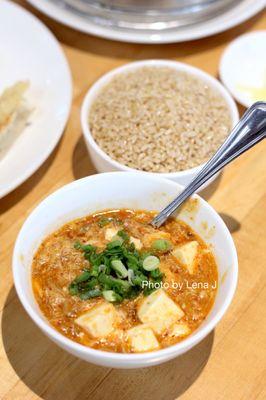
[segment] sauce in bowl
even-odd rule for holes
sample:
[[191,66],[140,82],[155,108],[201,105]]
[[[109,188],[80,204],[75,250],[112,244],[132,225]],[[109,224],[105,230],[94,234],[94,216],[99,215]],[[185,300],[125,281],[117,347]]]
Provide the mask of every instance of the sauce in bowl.
[[218,272],[214,256],[209,248],[199,236],[185,223],[171,218],[160,229],[154,229],[149,223],[154,215],[151,211],[119,210],[108,210],[73,221],[65,225],[44,240],[35,254],[32,267],[32,282],[35,297],[41,310],[54,328],[72,340],[95,349],[124,353],[132,353],[145,352],[167,347],[181,341],[197,329],[208,314],[214,302],[217,289]]

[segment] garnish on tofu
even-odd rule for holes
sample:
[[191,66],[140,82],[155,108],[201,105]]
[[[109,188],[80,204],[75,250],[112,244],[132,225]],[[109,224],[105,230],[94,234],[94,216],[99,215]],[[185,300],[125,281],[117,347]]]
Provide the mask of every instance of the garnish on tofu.
[[207,316],[214,302],[217,289],[217,267],[211,250],[193,230],[182,221],[170,219],[159,229],[153,228],[149,223],[154,216],[153,212],[143,210],[115,209],[97,213],[69,222],[44,240],[34,257],[32,269],[32,288],[41,310],[54,328],[73,341],[94,349],[119,353],[142,353],[165,348],[183,340],[197,329]]
[[[69,294],[78,296],[84,300],[94,297],[102,296],[106,300],[110,302],[120,302],[126,299],[134,298],[142,292],[147,295],[153,291],[153,286],[146,283],[160,283],[163,278],[163,273],[159,270],[160,263],[160,259],[152,254],[138,251],[125,230],[119,230],[107,244],[104,250],[100,251],[95,246],[78,242],[74,244],[75,249],[82,251],[85,259],[89,262],[91,268],[85,268],[83,272],[74,279],[69,286]],[[144,288],[149,286],[149,290]]]
[[100,228],[102,228],[108,225],[113,222],[119,225],[122,225],[122,221],[116,218],[103,216],[98,219],[98,224]]
[[172,245],[170,241],[165,239],[156,239],[152,244],[152,248],[156,251],[163,253],[167,252],[172,249]]

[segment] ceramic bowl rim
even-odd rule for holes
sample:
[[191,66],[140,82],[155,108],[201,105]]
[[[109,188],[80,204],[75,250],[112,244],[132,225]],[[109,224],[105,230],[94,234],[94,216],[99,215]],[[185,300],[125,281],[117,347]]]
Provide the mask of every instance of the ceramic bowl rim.
[[93,150],[97,154],[114,168],[117,170],[132,172],[141,172],[147,174],[157,175],[165,178],[174,179],[182,178],[196,174],[206,164],[204,163],[192,168],[181,171],[167,173],[163,172],[152,172],[135,169],[127,166],[117,161],[108,155],[96,142],[92,135],[89,127],[88,118],[91,107],[95,98],[99,92],[113,77],[122,73],[138,69],[147,66],[152,66],[159,67],[161,66],[173,68],[179,71],[183,71],[196,77],[200,78],[208,83],[218,91],[226,102],[232,119],[232,128],[236,125],[239,120],[239,113],[235,101],[227,89],[214,77],[200,69],[185,63],[171,60],[153,59],[150,60],[134,61],[113,69],[103,75],[90,87],[85,96],[82,104],[80,117],[83,134],[85,139]]

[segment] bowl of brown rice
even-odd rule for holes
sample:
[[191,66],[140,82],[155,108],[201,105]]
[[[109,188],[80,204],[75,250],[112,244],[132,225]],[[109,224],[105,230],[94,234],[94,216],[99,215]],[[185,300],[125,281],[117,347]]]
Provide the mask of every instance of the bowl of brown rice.
[[180,62],[161,60],[148,60],[130,63],[115,69],[101,77],[88,91],[83,102],[81,113],[81,124],[88,151],[94,165],[99,172],[120,171],[138,171],[160,175],[186,186],[194,177],[222,143],[239,119],[237,107],[230,94],[216,79],[199,69]]

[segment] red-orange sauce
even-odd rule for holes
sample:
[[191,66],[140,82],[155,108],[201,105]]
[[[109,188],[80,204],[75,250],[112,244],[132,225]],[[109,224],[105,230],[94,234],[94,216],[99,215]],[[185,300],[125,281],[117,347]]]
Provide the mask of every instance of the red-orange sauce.
[[[184,311],[184,316],[181,321],[187,324],[191,333],[201,324],[208,314],[214,302],[217,289],[217,268],[214,256],[202,239],[187,225],[183,222],[172,219],[168,220],[159,230],[153,228],[149,223],[155,214],[145,211],[121,210],[112,210],[88,216],[68,223],[46,238],[41,244],[34,257],[32,267],[32,282],[35,297],[41,310],[52,326],[64,335],[73,340],[86,346],[107,351],[122,352],[131,352],[130,346],[120,333],[140,323],[137,314],[137,307],[143,296],[141,293],[136,299],[126,300],[115,306],[123,316],[117,331],[102,339],[94,339],[83,329],[75,323],[75,319],[87,310],[104,301],[101,297],[85,300],[69,294],[68,286],[76,276],[80,274],[85,267],[89,269],[89,262],[85,260],[81,251],[74,249],[74,243],[78,240],[83,243],[90,243],[102,249],[106,246],[105,231],[106,227],[99,227],[99,216],[114,217],[114,221],[108,227],[118,225],[127,231],[127,233],[143,241],[145,251],[145,236],[160,231],[168,234],[174,247],[195,239],[199,244],[199,249],[196,261],[196,271],[192,276],[187,270],[170,252],[160,257],[160,269],[165,275],[163,282],[169,284],[169,288],[164,289],[167,293]],[[157,337],[161,348],[177,343],[185,337],[170,337],[167,332]],[[173,280],[179,287],[172,287]]]

